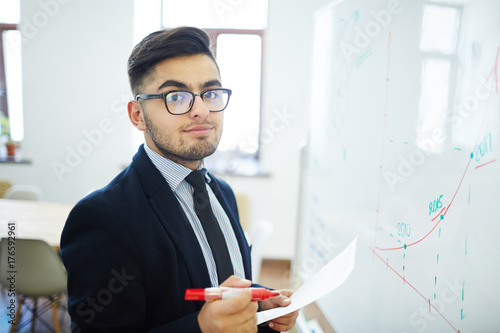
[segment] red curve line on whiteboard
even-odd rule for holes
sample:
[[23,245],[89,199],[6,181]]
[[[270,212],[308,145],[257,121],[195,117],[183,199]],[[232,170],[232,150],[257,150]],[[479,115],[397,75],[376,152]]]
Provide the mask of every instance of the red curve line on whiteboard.
[[477,166],[474,168],[477,169],[481,167],[485,166],[491,163],[496,162],[496,159],[493,160]]
[[437,215],[431,220],[433,221],[440,216],[441,216],[441,213],[444,212],[442,211],[446,209],[446,206],[444,207],[443,208],[438,214],[439,215]]
[[[406,244],[403,246],[392,248],[383,248],[377,247],[375,248],[382,251],[397,250],[404,249],[411,246],[415,245],[419,243],[429,236],[443,220],[444,219],[440,219],[428,233],[420,239],[415,242],[410,244]],[[462,184],[466,174],[469,168],[472,158],[470,158],[464,173],[463,174],[457,189],[450,203],[446,208],[445,212],[443,213],[443,217],[446,216],[447,212],[454,200]]]
[[388,52],[386,83],[385,101],[384,116],[383,136],[382,145],[382,150],[380,162],[379,180],[378,193],[377,205],[376,214],[376,221],[374,233],[374,241],[373,246],[376,247],[377,234],[379,217],[379,213],[381,193],[382,186],[383,166],[384,152],[385,148],[386,134],[386,124],[388,104],[389,77],[390,69],[390,61],[391,47],[392,39],[391,32],[389,32],[387,46]]
[[430,231],[423,237],[417,241],[413,243],[409,244],[406,244],[403,246],[392,248],[384,248],[376,247],[376,249],[383,251],[388,251],[404,249],[411,246],[415,245],[421,242],[422,241],[432,233],[441,222],[442,220],[441,218]]
[[[415,245],[419,243],[429,236],[436,228],[440,224],[443,219],[440,219],[430,231],[423,237],[417,241],[413,243],[398,247],[390,248],[382,248],[374,246],[374,248],[383,251],[396,250],[400,250]],[[487,82],[491,79],[493,80],[493,84],[495,87],[498,95],[498,80],[497,76],[498,64],[500,52],[500,47],[498,47],[495,62],[493,67],[486,81]],[[452,198],[443,215],[443,218],[453,203],[462,185],[464,179],[468,171],[473,158],[471,153],[471,157],[470,157],[464,172],[462,176],[458,186]],[[477,147],[485,122],[489,109],[492,94],[490,94],[488,100],[485,110],[480,129],[478,133],[474,147]],[[478,166],[479,167],[483,166],[489,163],[496,161],[494,160],[482,165]],[[376,213],[378,214],[378,208]]]
[[389,268],[400,278],[403,280],[404,284],[410,286],[417,294],[423,298],[425,302],[429,304],[429,311],[431,311],[431,308],[435,310],[450,326],[455,332],[459,333],[460,331],[456,329],[446,317],[430,302],[430,298],[427,298],[412,285],[405,277],[401,275],[382,258],[376,251],[371,248],[370,249],[374,254],[376,256]]

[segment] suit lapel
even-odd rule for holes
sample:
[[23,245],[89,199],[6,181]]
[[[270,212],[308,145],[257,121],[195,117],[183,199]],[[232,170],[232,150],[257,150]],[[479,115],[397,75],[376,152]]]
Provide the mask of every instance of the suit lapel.
[[150,204],[162,227],[167,233],[172,241],[178,252],[180,258],[185,264],[192,279],[193,287],[203,288],[210,286],[210,279],[205,260],[198,241],[193,230],[178,201],[168,184],[160,173],[152,163],[141,145],[133,163],[140,177],[144,192],[148,198]]

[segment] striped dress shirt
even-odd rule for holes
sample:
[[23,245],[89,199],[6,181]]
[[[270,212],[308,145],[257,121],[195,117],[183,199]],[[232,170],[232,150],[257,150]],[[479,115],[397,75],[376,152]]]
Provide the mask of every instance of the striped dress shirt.
[[[179,202],[192,227],[201,248],[208,270],[212,286],[219,286],[216,265],[209,244],[200,221],[195,212],[193,198],[193,188],[184,178],[190,174],[192,170],[161,156],[144,144],[145,151],[155,166],[166,180]],[[245,278],[243,263],[241,254],[238,243],[229,219],[213,192],[210,186],[206,185],[212,209],[215,216],[218,221],[227,245],[233,267],[234,274],[241,278]],[[206,173],[207,183],[211,181],[210,176]],[[203,161],[199,168],[201,170],[204,166]]]

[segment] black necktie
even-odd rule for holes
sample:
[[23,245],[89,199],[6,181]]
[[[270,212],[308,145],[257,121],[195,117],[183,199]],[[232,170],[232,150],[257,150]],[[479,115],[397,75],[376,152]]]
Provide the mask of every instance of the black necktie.
[[193,198],[195,211],[201,223],[212,252],[216,265],[219,284],[225,281],[229,276],[233,274],[233,269],[227,245],[217,220],[213,213],[210,203],[205,181],[204,170],[197,170],[190,173],[185,179],[194,188]]

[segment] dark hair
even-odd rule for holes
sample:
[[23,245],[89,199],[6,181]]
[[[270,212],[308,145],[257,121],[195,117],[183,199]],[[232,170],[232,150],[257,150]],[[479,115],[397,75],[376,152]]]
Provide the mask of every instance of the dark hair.
[[155,65],[167,59],[184,56],[203,54],[210,56],[216,63],[215,58],[210,48],[210,37],[205,31],[198,28],[190,27],[177,27],[179,28],[168,29],[157,31],[150,34],[134,47],[128,60],[128,73],[130,86],[134,97],[139,91],[140,87],[144,80],[154,69]]

